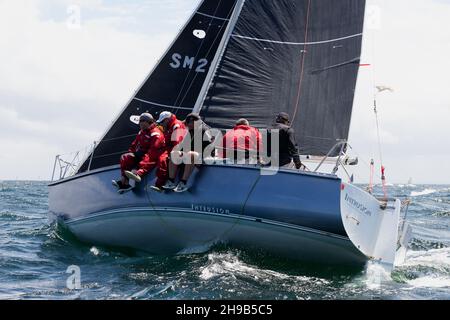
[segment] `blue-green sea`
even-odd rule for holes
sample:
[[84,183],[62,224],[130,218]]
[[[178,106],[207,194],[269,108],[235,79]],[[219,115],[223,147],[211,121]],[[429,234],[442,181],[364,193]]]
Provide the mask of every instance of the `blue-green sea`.
[[[450,299],[450,186],[436,185],[395,185],[389,187],[390,196],[410,197],[412,201],[407,218],[412,227],[413,233],[406,261],[390,274],[379,271],[377,266],[369,265],[362,270],[339,270],[327,267],[307,266],[295,261],[281,260],[261,252],[250,252],[220,245],[202,254],[166,257],[156,256],[134,256],[127,253],[80,243],[68,231],[48,222],[48,188],[45,182],[2,181],[0,185],[0,299],[199,299],[298,299],[302,300],[317,299]],[[77,290],[67,289],[67,279],[72,275],[67,272],[68,266],[79,266],[81,288]]]

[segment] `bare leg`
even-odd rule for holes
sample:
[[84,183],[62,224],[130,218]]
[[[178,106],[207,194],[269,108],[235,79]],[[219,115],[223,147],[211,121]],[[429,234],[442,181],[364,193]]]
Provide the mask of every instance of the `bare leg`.
[[196,160],[198,159],[199,155],[197,152],[191,152],[193,151],[189,152],[190,161],[189,164],[185,164],[185,166],[183,176],[181,180],[183,181],[187,181],[192,173],[193,169],[194,169]]
[[[174,181],[176,177],[178,169],[178,165],[174,164],[173,161],[169,160],[168,168],[169,174],[169,180]],[[181,155],[181,153],[179,151],[178,154],[176,156],[180,157]],[[172,152],[173,155],[176,152]]]
[[185,165],[183,176],[181,180],[183,181],[187,181],[192,173],[193,170],[195,166],[194,164],[189,164]]

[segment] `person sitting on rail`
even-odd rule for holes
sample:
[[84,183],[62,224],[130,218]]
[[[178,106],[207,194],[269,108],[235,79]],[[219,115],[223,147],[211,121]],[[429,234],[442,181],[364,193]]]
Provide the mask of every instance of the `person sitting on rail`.
[[163,155],[165,148],[165,140],[164,135],[156,124],[152,115],[148,113],[142,113],[139,119],[140,130],[136,138],[131,145],[127,153],[122,155],[120,159],[121,175],[121,180],[112,180],[114,186],[118,187],[119,193],[123,193],[132,189],[129,183],[129,179],[133,179],[137,182],[141,182],[143,176],[155,167],[158,167],[157,175],[158,179],[156,185],[164,185],[167,168]]
[[[167,183],[162,187],[167,190],[172,190],[176,192],[183,192],[188,191],[187,182],[192,173],[195,166],[202,164],[203,154],[204,150],[213,142],[213,138],[210,133],[210,128],[202,121],[200,116],[195,113],[191,113],[186,118],[184,122],[188,130],[188,131],[182,143],[183,151],[173,150],[171,154],[171,161],[169,161],[169,178]],[[184,168],[182,176],[178,184],[175,182],[179,167],[184,163]],[[196,149],[196,139],[202,142]],[[174,161],[174,159],[182,159],[182,164],[178,161]],[[197,150],[199,146],[201,149]]]
[[262,136],[259,130],[254,127],[250,126],[248,119],[239,119],[233,129],[227,132],[223,138],[219,153],[220,157],[234,160],[237,163],[241,163],[246,160],[257,163],[259,162],[259,156],[263,149],[262,146]]
[[[176,115],[164,110],[159,116],[157,123],[163,128],[165,140],[165,150],[164,154],[166,166],[168,165],[170,155],[174,147],[182,142],[186,133],[186,128],[184,122],[177,119]],[[151,187],[154,191],[161,192],[163,191],[162,185],[163,186],[167,180],[167,175],[164,183],[160,185],[159,184]]]

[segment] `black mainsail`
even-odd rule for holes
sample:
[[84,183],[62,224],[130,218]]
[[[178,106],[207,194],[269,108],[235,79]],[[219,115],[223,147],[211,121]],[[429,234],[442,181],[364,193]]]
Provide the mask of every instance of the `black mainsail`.
[[136,124],[130,121],[130,117],[146,111],[150,112],[155,116],[165,110],[173,112],[181,119],[193,110],[210,68],[227,29],[235,8],[236,0],[203,0],[178,36],[142,85],[97,145],[92,153],[79,168],[78,173],[118,164],[120,155],[126,151],[135,137],[138,130]]
[[[205,98],[201,113],[210,126],[218,128],[231,128],[237,118],[246,118],[255,126],[261,128],[270,127],[276,114],[282,111],[290,114],[302,155],[326,155],[335,144],[337,139],[348,139],[349,130],[355,89],[360,60],[365,9],[365,0],[246,0],[227,46]],[[338,149],[332,156],[338,155]]]

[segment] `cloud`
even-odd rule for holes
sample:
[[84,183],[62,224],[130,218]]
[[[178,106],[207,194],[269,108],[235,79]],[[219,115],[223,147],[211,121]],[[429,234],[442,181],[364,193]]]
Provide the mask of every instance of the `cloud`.
[[[57,154],[65,153],[89,144],[100,136],[122,108],[176,34],[178,26],[162,21],[156,12],[145,12],[156,23],[160,23],[158,32],[147,30],[148,24],[134,25],[136,29],[123,27],[133,21],[136,11],[143,8],[137,1],[125,2],[116,1],[113,6],[101,0],[55,1],[38,1],[19,0],[15,1],[0,1],[0,59],[1,63],[0,82],[0,128],[2,147],[6,145],[15,157],[2,156],[1,161],[0,178],[31,178],[44,177],[52,163],[47,160]],[[35,161],[21,163],[34,168],[13,173],[9,168],[18,166],[21,159],[29,159],[26,144],[40,145],[39,149],[33,148]],[[74,4],[80,6],[80,29],[67,27],[74,10],[67,10]]]
[[42,121],[30,120],[22,117],[15,109],[2,107],[0,105],[0,126],[2,129],[2,138],[4,139],[8,138],[13,141],[22,140],[31,143],[37,142],[42,143],[47,143],[50,141],[52,145],[57,146],[66,152],[71,151],[67,149],[68,143],[74,141],[71,139],[75,136],[82,140],[87,140],[91,139],[95,131],[84,130],[82,127],[76,128],[72,127],[69,121],[60,120],[56,122],[48,121]]
[[0,9],[4,12],[9,11],[9,15],[15,19],[0,19],[1,37],[4,41],[0,55],[1,61],[9,61],[3,65],[3,73],[9,76],[0,77],[0,85],[3,90],[28,97],[43,97],[52,102],[60,102],[76,100],[90,100],[94,98],[103,103],[114,103],[123,98],[123,91],[130,93],[136,85],[137,79],[144,77],[163,49],[165,43],[169,42],[167,35],[152,35],[146,36],[134,33],[123,32],[115,28],[114,18],[83,21],[80,29],[69,29],[65,22],[43,21],[39,20],[39,12],[36,7],[19,0]]
[[[449,2],[417,0],[369,0],[368,4],[380,6],[381,21],[379,30],[366,29],[363,48],[363,61],[374,65],[370,68],[362,68],[359,75],[350,137],[350,141],[356,152],[366,159],[374,158],[379,159],[377,132],[373,106],[373,77],[376,85],[386,85],[395,89],[393,93],[384,92],[378,95],[378,109],[384,164],[390,168],[390,180],[405,182],[411,176],[417,176],[416,182],[450,182],[450,171],[446,164],[450,159],[450,127],[448,123],[450,116],[450,95],[448,89],[448,77],[447,70],[450,70],[450,32],[447,25],[450,14]],[[363,165],[357,174],[367,180],[369,169]]]

